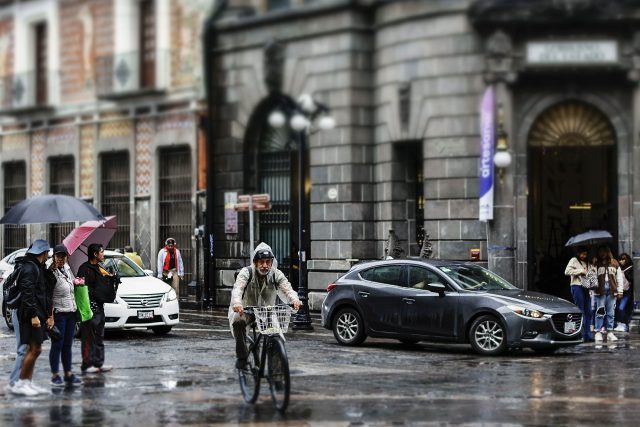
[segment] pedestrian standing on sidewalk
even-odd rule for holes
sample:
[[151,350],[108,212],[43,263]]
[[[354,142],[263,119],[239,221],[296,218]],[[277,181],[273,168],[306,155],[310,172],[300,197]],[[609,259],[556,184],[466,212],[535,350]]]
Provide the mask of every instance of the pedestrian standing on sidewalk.
[[620,332],[629,332],[629,325],[633,312],[634,299],[633,280],[633,265],[631,257],[626,253],[622,253],[619,257],[619,264],[624,276],[623,279],[623,296],[618,302],[616,308],[616,319],[617,325],[614,330]]
[[592,312],[591,307],[591,299],[589,294],[589,290],[582,286],[583,280],[586,278],[588,270],[588,248],[580,246],[577,250],[576,257],[571,258],[565,270],[565,275],[570,276],[570,289],[574,304],[583,312],[583,326],[582,333],[584,341],[594,341],[590,329]]
[[[61,334],[61,340],[52,341],[49,357],[52,376],[51,383],[52,387],[77,386],[83,383],[72,373],[72,349],[75,330],[77,307],[75,301],[73,280],[75,279],[67,262],[69,254],[66,247],[61,244],[54,247],[50,268],[56,279],[53,291],[53,305],[54,323]],[[59,367],[61,359],[64,371],[64,380],[59,374]]]
[[176,248],[176,240],[170,237],[165,242],[165,246],[159,251],[157,259],[157,277],[165,281],[170,283],[177,295],[179,295],[179,284],[184,276],[184,269],[183,262],[180,251]]
[[[11,391],[11,389],[19,379],[19,376],[24,358],[27,348],[27,344],[22,344],[20,334],[20,322],[18,314],[18,308],[8,308],[11,312],[12,326],[13,324],[16,343],[16,357],[13,370],[10,375],[9,386],[8,390]],[[12,274],[19,275],[25,261],[24,256],[21,256],[16,259],[14,270]],[[8,276],[5,280],[5,285],[10,279]]]
[[617,337],[613,333],[616,300],[621,298],[623,294],[623,274],[616,259],[613,256],[608,246],[600,246],[598,249],[598,287],[595,292],[596,296],[596,321],[595,328],[596,332],[595,339],[597,343],[603,341],[603,335],[605,335],[607,341],[617,341]]
[[18,311],[18,315],[21,343],[27,345],[26,353],[23,361],[18,380],[11,389],[11,393],[19,395],[32,396],[43,393],[47,393],[47,390],[35,385],[32,379],[36,361],[40,354],[42,342],[47,338],[46,330],[53,326],[54,318],[49,315],[52,310],[52,293],[55,280],[51,272],[47,271],[44,266],[50,247],[46,241],[38,239],[34,241],[27,251],[18,280],[20,292],[20,305]]
[[77,276],[83,278],[88,289],[91,310],[94,314],[90,321],[83,323],[81,334],[82,346],[82,362],[81,369],[83,374],[106,372],[112,370],[112,366],[104,364],[105,355],[104,340],[104,328],[105,322],[104,303],[112,303],[115,299],[118,285],[120,281],[118,276],[110,274],[101,264],[104,260],[104,249],[102,245],[94,243],[88,246],[88,260],[79,267]]

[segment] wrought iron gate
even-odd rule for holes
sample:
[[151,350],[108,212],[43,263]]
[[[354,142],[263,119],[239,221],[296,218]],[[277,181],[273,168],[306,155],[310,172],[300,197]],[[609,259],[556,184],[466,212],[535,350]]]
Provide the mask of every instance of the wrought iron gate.
[[[4,164],[4,208],[5,213],[14,205],[26,198],[26,166],[24,162],[11,162]],[[27,246],[26,239],[26,226],[4,225],[4,256],[16,250]]]
[[[75,196],[74,163],[74,158],[69,156],[49,158],[50,194],[62,194],[71,196]],[[49,226],[49,243],[55,245],[61,243],[64,238],[76,227],[74,222],[54,224]]]
[[[192,214],[192,182],[191,153],[189,147],[181,147],[160,150],[159,189],[159,235],[161,246],[168,237],[176,238],[176,245],[181,252],[185,270],[184,285],[192,280],[192,248],[191,239],[194,222]],[[181,286],[181,295],[185,288]]]
[[259,213],[259,238],[271,246],[278,261],[278,267],[289,277],[291,262],[290,256],[291,252],[291,228],[292,224],[291,203],[291,152],[269,152],[260,154],[260,167],[259,192],[271,194],[272,210]]
[[127,152],[122,152],[118,153],[111,153],[102,155],[101,162],[101,211],[104,216],[116,215],[117,219],[118,228],[109,245],[110,248],[122,248],[130,243],[130,198],[129,157]]

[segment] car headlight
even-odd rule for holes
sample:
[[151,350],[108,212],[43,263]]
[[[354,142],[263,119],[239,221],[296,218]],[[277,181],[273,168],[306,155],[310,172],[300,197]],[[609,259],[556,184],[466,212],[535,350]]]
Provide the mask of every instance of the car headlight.
[[538,310],[533,310],[522,307],[521,306],[509,305],[508,308],[517,314],[518,314],[525,317],[537,318],[536,319],[544,317],[544,313]]
[[171,289],[167,294],[167,296],[166,301],[169,302],[177,299],[177,295],[175,291],[176,290]]

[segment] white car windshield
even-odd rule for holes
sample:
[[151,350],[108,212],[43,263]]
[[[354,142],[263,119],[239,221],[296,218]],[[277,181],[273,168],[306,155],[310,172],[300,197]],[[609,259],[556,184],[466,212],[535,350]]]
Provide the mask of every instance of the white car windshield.
[[142,277],[146,276],[143,270],[136,264],[128,258],[124,256],[107,256],[103,263],[105,268],[111,273],[117,272],[121,278],[130,277]]
[[440,266],[439,269],[458,284],[463,290],[478,290],[482,291],[491,290],[512,290],[517,288],[508,282],[492,272],[480,266],[469,264],[460,264],[456,265]]

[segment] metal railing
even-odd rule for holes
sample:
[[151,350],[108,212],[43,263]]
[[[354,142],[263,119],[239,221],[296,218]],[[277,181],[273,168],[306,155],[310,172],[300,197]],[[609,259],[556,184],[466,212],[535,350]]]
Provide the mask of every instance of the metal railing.
[[96,58],[96,95],[100,97],[106,97],[144,90],[157,90],[166,86],[165,82],[168,76],[168,68],[170,57],[168,50],[157,50],[143,54],[139,51],[134,51],[103,56]]
[[59,88],[59,71],[49,71],[46,76],[42,89],[47,91],[43,99],[38,100],[39,87],[36,79],[37,75],[35,71],[27,71],[29,72],[16,73],[6,76],[0,77],[0,109],[7,111],[31,108],[39,106],[46,106],[51,104],[51,88]]
[[[4,208],[5,213],[16,204],[26,198],[26,166],[24,162],[10,162],[4,164]],[[4,250],[3,257],[16,250],[27,246],[26,233],[26,227],[15,225],[4,225]]]

